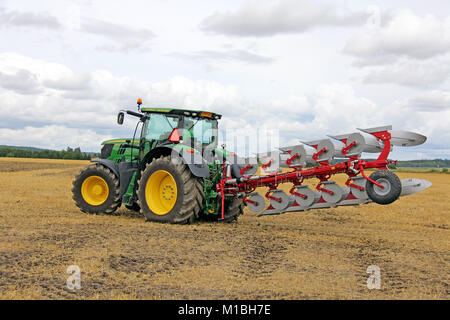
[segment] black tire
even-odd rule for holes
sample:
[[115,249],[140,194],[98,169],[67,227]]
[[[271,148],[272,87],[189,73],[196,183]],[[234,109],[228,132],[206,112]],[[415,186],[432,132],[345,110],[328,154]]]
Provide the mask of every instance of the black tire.
[[384,186],[383,189],[375,185],[369,181],[366,182],[366,188],[369,198],[373,201],[378,204],[385,205],[390,204],[396,201],[400,196],[402,189],[401,182],[397,175],[392,172],[388,170],[380,170],[373,173],[370,178],[376,182]]
[[[91,165],[84,169],[78,174],[73,182],[72,192],[75,203],[81,210],[83,212],[91,214],[113,214],[121,205],[119,181],[115,174],[111,170],[100,164],[94,164],[96,165]],[[101,177],[107,184],[109,191],[106,201],[99,205],[94,205],[90,204],[83,198],[82,187],[86,179],[94,176]]]
[[[193,176],[188,166],[178,159],[172,160],[170,156],[158,158],[147,164],[145,169],[141,173],[141,177],[138,183],[138,204],[141,209],[141,213],[146,217],[147,221],[151,221],[176,224],[185,224],[193,222],[197,218],[202,209],[204,197],[202,184],[199,178]],[[158,215],[151,210],[146,199],[146,188],[149,178],[156,172],[161,170],[168,171],[175,181],[177,192],[177,199],[172,209],[167,213],[163,215]]]
[[244,204],[242,199],[234,199],[232,200],[226,200],[225,203],[224,219],[222,221],[221,211],[220,207],[218,214],[210,214],[200,213],[200,219],[204,221],[211,222],[232,223],[230,222],[237,221],[239,216],[243,214]]
[[224,219],[219,222],[230,223],[234,221],[237,221],[239,216],[243,214],[244,204],[243,199],[235,198],[237,199],[230,200],[226,200],[225,203]]
[[133,205],[126,205],[125,207],[129,210],[136,212],[140,212],[140,206],[136,203],[138,202],[134,202]]

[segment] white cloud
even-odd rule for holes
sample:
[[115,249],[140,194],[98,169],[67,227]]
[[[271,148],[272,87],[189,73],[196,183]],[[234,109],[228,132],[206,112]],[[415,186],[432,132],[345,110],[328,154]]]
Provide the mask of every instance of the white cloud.
[[364,68],[365,74],[363,78],[364,83],[376,83],[380,84],[387,83],[392,83],[411,87],[434,88],[446,82],[450,73],[450,55],[439,57],[433,59],[421,60],[418,61],[406,58],[400,58],[396,61],[389,64],[378,66],[367,66]]
[[118,45],[101,45],[96,48],[102,51],[106,51],[129,52],[135,50],[139,50],[143,51],[147,50],[146,46],[149,40],[153,39],[155,35],[153,32],[147,29],[139,29],[126,26],[121,24],[113,23],[96,19],[86,18],[82,20],[80,31],[91,34],[99,35],[118,43]]
[[221,12],[215,13],[205,18],[201,24],[201,29],[208,32],[236,36],[250,36],[261,37],[287,33],[299,33],[320,26],[340,26],[359,25],[364,23],[368,17],[367,12],[350,12],[342,10],[331,4],[323,4],[306,0],[282,0],[267,2],[257,1],[253,0],[246,3],[236,11],[232,12]]
[[244,50],[240,49],[232,49],[234,50],[218,51],[208,50],[198,51],[191,53],[174,53],[170,54],[170,56],[188,59],[194,60],[200,62],[233,62],[235,61],[250,64],[268,64],[273,62],[275,59]]
[[[0,25],[9,28],[14,27],[39,28],[43,28],[55,31],[65,30],[66,32],[71,30],[102,37],[113,42],[111,43],[97,44],[96,48],[101,51],[108,52],[117,52],[128,53],[132,51],[147,51],[149,41],[155,37],[154,33],[148,29],[131,27],[119,23],[115,23],[102,20],[85,17],[81,18],[79,10],[75,12],[70,12],[69,18],[76,20],[76,22],[67,20],[64,26],[57,17],[47,12],[39,12],[10,10],[0,7]],[[75,16],[80,19],[74,19]]]
[[22,94],[33,94],[41,92],[41,88],[39,84],[35,75],[26,70],[19,69],[16,73],[12,74],[8,74],[0,72],[0,87],[11,90],[16,91]]
[[[171,107],[199,109],[216,112],[225,115],[220,125],[221,129],[239,129],[250,132],[256,128],[278,130],[280,137],[280,145],[289,145],[304,141],[325,138],[327,134],[340,134],[355,131],[355,127],[371,127],[393,124],[396,129],[417,131],[429,135],[431,143],[437,148],[444,149],[449,140],[450,110],[446,107],[450,95],[445,92],[433,92],[428,96],[408,101],[399,101],[389,106],[381,106],[366,98],[358,96],[351,86],[339,84],[321,85],[311,96],[293,95],[287,98],[267,100],[250,99],[235,86],[209,81],[196,81],[183,77],[176,77],[164,82],[151,82],[116,76],[107,71],[97,71],[86,73],[77,73],[63,66],[10,53],[0,55],[0,72],[14,74],[18,70],[27,70],[42,92],[25,94],[16,88],[0,88],[0,111],[3,116],[0,120],[0,144],[18,144],[60,149],[70,146],[81,146],[83,150],[98,150],[101,141],[106,138],[131,136],[136,122],[134,118],[127,118],[124,128],[116,125],[116,112],[123,108],[134,109],[136,97],[143,97],[145,106]],[[434,102],[432,109],[441,108],[442,112],[425,112],[424,100]]]
[[364,74],[361,78],[364,83],[392,83],[410,87],[437,88],[448,80],[450,72],[450,16],[441,20],[430,14],[421,16],[417,15],[410,10],[402,10],[394,14],[390,14],[388,21],[382,24],[377,28],[365,28],[346,42],[344,52],[355,58],[353,65],[359,72]]
[[389,22],[377,29],[367,28],[350,39],[345,46],[344,52],[363,59],[368,59],[384,57],[386,56],[392,60],[403,56],[418,59],[426,59],[450,52],[450,16],[442,21],[432,15],[419,16],[408,10],[403,10],[391,18]]
[[61,29],[62,26],[58,19],[47,12],[22,12],[14,10],[10,11],[4,8],[0,7],[0,26],[2,25],[8,27],[31,27],[35,28],[38,27],[52,29]]
[[49,88],[58,90],[69,91],[80,91],[89,89],[91,86],[92,76],[88,73],[81,73],[77,74],[75,73],[71,73],[67,75],[61,75],[61,77],[56,79],[47,79],[43,80],[43,85]]
[[440,112],[450,110],[450,92],[448,92],[437,90],[433,90],[433,91],[422,94],[414,98],[407,100],[406,105],[409,108],[414,111],[425,112]]

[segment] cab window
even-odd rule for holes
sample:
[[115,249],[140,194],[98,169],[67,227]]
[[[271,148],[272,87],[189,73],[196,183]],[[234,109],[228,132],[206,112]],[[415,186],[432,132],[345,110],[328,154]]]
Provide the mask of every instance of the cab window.
[[162,114],[152,114],[147,124],[145,132],[145,136],[146,140],[150,141],[155,140],[160,142],[168,140],[174,128],[177,128],[179,124],[179,117],[175,116],[171,116]]
[[185,117],[183,126],[184,132],[184,138],[193,140],[194,144],[202,144],[204,147],[211,144],[215,142],[217,133],[217,122],[216,120],[200,118]]

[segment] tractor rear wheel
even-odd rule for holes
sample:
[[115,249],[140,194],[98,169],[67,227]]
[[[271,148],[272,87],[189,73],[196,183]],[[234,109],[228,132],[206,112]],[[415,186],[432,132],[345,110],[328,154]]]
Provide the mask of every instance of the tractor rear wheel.
[[72,194],[76,205],[85,213],[98,214],[113,214],[121,205],[120,195],[119,180],[111,170],[100,164],[95,164],[87,167],[78,174],[73,183]]
[[183,163],[178,159],[174,160],[169,156],[158,158],[147,164],[146,168],[141,173],[141,177],[138,183],[138,204],[141,209],[141,213],[145,216],[148,221],[162,222],[176,224],[186,224],[192,222],[198,217],[203,205],[204,196],[202,186],[199,178],[193,176],[188,166]]

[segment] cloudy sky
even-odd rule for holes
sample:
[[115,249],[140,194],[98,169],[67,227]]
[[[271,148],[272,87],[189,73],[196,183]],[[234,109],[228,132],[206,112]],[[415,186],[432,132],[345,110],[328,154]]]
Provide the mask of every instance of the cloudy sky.
[[83,151],[98,151],[100,142],[108,138],[131,136],[135,121],[129,118],[123,128],[116,125],[116,112],[125,107],[135,108],[136,97],[143,97],[145,106],[167,106],[204,109],[224,114],[221,128],[251,130],[257,127],[279,130],[281,144],[296,144],[300,140],[317,139],[329,134],[349,133],[359,128],[392,124],[396,130],[411,130],[427,135],[429,139],[426,145],[394,151],[397,159],[450,158],[450,2],[446,0],[419,1],[318,0],[189,0],[68,1],[0,0],[0,144],[33,146],[56,149],[81,146]]

